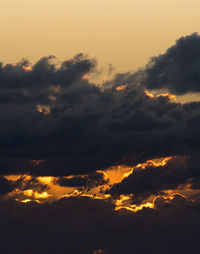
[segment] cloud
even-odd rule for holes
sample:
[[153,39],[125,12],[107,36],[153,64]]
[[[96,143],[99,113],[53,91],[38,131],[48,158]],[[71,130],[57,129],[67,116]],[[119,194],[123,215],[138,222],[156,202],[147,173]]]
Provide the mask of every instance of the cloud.
[[108,181],[104,180],[104,174],[99,172],[94,172],[89,175],[81,176],[71,176],[67,178],[65,177],[61,177],[55,181],[55,183],[61,186],[70,187],[85,187],[90,188],[105,184]]
[[[41,58],[33,67],[26,59],[16,64],[0,64],[0,134],[1,138],[0,149],[0,201],[1,249],[3,253],[109,253],[174,253],[195,253],[199,248],[199,233],[200,211],[199,196],[200,184],[199,162],[200,144],[200,102],[192,102],[183,104],[173,101],[171,95],[150,96],[146,89],[167,90],[172,93],[183,94],[190,92],[199,92],[199,64],[200,54],[199,48],[200,40],[197,33],[181,38],[163,54],[152,59],[145,69],[134,73],[116,74],[114,78],[100,86],[89,80],[89,75],[96,72],[96,60],[80,54],[59,64],[53,56]],[[35,176],[58,176],[50,179],[49,185],[57,184],[54,189],[62,187],[80,187],[94,188],[105,183],[103,171],[110,167],[124,165],[132,167],[147,160],[167,156],[176,156],[165,165],[156,167],[149,165],[145,170],[138,167],[118,185],[109,185],[112,196],[104,200],[95,195],[64,195],[68,197],[54,201],[51,193],[44,192],[48,187],[48,179],[43,181]],[[156,196],[150,208],[146,207],[136,213],[126,209],[126,202],[132,202],[128,208],[143,202],[152,195]],[[180,194],[166,195],[167,191],[185,190],[187,186],[192,193],[192,200]],[[9,181],[3,176],[26,174],[15,181]],[[28,204],[16,202],[17,198],[29,198]],[[125,204],[119,210],[115,211],[117,201]],[[46,198],[48,202],[39,204],[40,200]],[[14,188],[16,193],[7,196]]]
[[10,182],[5,178],[4,177],[0,177],[0,195],[3,195],[8,193],[12,191],[12,187]]
[[185,94],[191,92],[195,93],[200,91],[200,36],[196,33],[183,37],[182,37],[176,41],[176,44],[169,48],[165,53],[151,59],[149,63],[146,67],[144,71],[145,79],[144,77],[143,84],[149,89],[160,89],[169,91],[176,94]]
[[157,209],[153,209],[146,208],[140,212],[134,213],[125,210],[113,211],[113,206],[109,201],[97,200],[93,200],[89,198],[65,198],[53,203],[40,205],[36,203],[23,204],[19,204],[12,201],[1,201],[0,208],[1,240],[1,249],[3,253],[22,253],[27,252],[31,254],[37,252],[38,254],[59,252],[60,253],[92,253],[96,250],[102,249],[102,253],[119,253],[134,251],[134,253],[148,253],[151,249],[155,253],[177,253],[177,251],[183,253],[193,252],[198,249],[199,243],[198,239],[199,231],[199,205],[192,202],[177,194],[173,200],[156,200]]
[[[1,123],[0,130],[1,139],[0,150],[0,157],[1,175],[27,173],[37,176],[63,176],[89,174],[98,170],[103,170],[111,166],[120,165],[132,166],[152,158],[174,155],[197,155],[200,151],[200,102],[182,104],[172,101],[170,96],[149,97],[143,85],[139,85],[138,72],[118,74],[110,81],[106,81],[102,87],[82,77],[95,71],[96,61],[78,53],[74,58],[67,60],[60,64],[55,63],[56,59],[52,56],[42,58],[33,66],[24,60],[14,65],[10,64],[1,64],[0,73],[0,119]],[[177,44],[167,51],[166,55],[171,54],[175,57],[178,51],[185,52],[182,48],[187,47],[192,43],[196,45],[199,40],[199,36],[195,34],[180,39]],[[185,56],[188,69],[193,68],[193,55],[198,58],[198,54],[191,52],[192,56]],[[149,78],[151,73],[150,69],[155,67],[148,67],[146,71]],[[176,83],[172,86],[176,89]]]
[[161,194],[165,191],[171,190],[175,190],[183,191],[186,186],[190,188],[191,190],[200,189],[199,181],[200,179],[199,162],[200,164],[199,158],[195,157],[186,157],[178,156],[168,161],[166,165],[162,166],[155,167],[154,165],[148,166],[144,169],[141,167],[135,168],[132,173],[128,177],[123,179],[120,183],[116,184],[110,189],[109,193],[121,195],[122,194],[134,194],[133,197],[134,202],[140,202],[145,199],[149,198],[152,195],[157,195]]

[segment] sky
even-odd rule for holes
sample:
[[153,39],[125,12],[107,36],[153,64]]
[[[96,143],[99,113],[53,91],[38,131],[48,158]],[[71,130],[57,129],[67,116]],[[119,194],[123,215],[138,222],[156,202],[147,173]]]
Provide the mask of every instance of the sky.
[[78,0],[70,1],[56,0],[42,1],[2,0],[0,6],[0,29],[1,33],[0,50],[0,246],[2,253],[47,254],[119,254],[128,253],[141,254],[152,253],[156,254],[197,253],[199,249],[200,197],[200,51],[199,2],[179,0],[162,2],[157,0],[139,1],[100,1]]
[[118,71],[132,71],[144,66],[152,56],[162,53],[180,37],[200,30],[200,21],[199,12],[200,4],[198,0],[191,0],[190,2],[185,0],[168,1],[150,0],[100,0],[75,0],[71,1],[61,0],[33,0],[28,1],[22,0],[1,0],[0,23],[1,38],[0,47],[1,61],[9,63],[17,62],[23,58],[27,58],[34,64],[41,56],[55,55],[60,61],[73,56],[78,53],[87,53],[92,57],[96,57],[101,67],[105,67],[108,63],[113,64]]

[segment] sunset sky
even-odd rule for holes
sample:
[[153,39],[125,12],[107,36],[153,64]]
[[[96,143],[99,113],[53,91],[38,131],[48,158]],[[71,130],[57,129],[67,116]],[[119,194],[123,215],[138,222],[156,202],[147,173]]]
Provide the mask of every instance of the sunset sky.
[[69,57],[70,58],[79,52],[87,53],[92,57],[96,57],[102,67],[109,63],[114,65],[118,71],[125,71],[134,70],[145,65],[149,59],[151,57],[162,53],[180,37],[200,30],[200,18],[199,14],[200,2],[197,0],[185,1],[187,0],[170,0],[166,1],[154,0],[77,0],[70,1],[66,0],[32,0],[28,1],[22,0],[1,0],[0,17],[0,27],[1,35],[0,48],[1,60],[5,62],[14,62],[18,61],[22,58],[27,58],[34,63],[42,56],[54,55],[60,60],[64,60]]
[[100,1],[94,0],[41,0],[30,1],[18,0],[1,0],[0,7],[0,149],[0,237],[1,254],[33,254],[125,254],[175,254],[198,253],[199,248],[200,198],[200,28],[200,1],[171,0],[167,1],[149,0]]

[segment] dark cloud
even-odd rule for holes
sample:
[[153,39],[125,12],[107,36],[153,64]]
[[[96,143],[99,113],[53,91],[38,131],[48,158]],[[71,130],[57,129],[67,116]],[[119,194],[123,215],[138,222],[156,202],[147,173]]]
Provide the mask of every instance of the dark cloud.
[[156,207],[154,210],[146,208],[139,212],[135,213],[124,210],[113,212],[113,205],[108,201],[98,200],[94,200],[87,198],[74,198],[62,199],[51,204],[46,204],[40,205],[34,202],[27,204],[20,204],[13,201],[4,201],[0,203],[1,247],[1,251],[6,254],[9,253],[36,253],[40,254],[45,253],[65,253],[76,254],[78,253],[93,254],[95,250],[102,250],[102,253],[117,254],[134,252],[136,254],[159,253],[194,253],[199,247],[199,237],[200,206],[178,195],[176,195],[173,200],[169,200],[160,198],[155,201]]
[[[170,96],[149,97],[145,89],[167,90],[176,94],[184,94],[190,92],[199,92],[200,76],[199,72],[200,54],[200,37],[196,34],[180,38],[166,53],[152,59],[151,63],[145,69],[135,73],[116,74],[113,80],[105,82],[101,87],[88,80],[86,74],[96,73],[96,61],[80,54],[58,65],[54,56],[44,57],[31,67],[27,59],[15,64],[0,64],[0,135],[1,139],[0,146],[0,244],[2,253],[64,253],[89,253],[94,254],[102,252],[110,254],[133,253],[138,254],[155,253],[196,253],[199,248],[199,237],[200,208],[198,191],[200,187],[199,159],[200,147],[200,101],[182,104],[170,100]],[[99,172],[111,166],[121,165],[132,166],[149,159],[177,155],[163,167],[148,166],[144,171],[140,168],[135,169],[131,175],[120,183],[111,187],[110,192],[117,195],[104,201],[81,196],[65,198],[49,203],[39,204],[33,201],[26,204],[14,201],[26,197],[24,190],[31,190],[40,193],[49,188],[38,180],[35,176],[58,176],[54,183],[61,186],[93,188],[105,184],[104,174]],[[123,209],[114,212],[116,199],[120,194],[133,194],[127,202],[140,203],[152,195],[160,195],[154,201],[155,209],[145,208],[136,213]],[[193,201],[179,195],[172,197],[163,196],[165,190],[174,190],[188,184],[193,192]],[[26,174],[30,177],[22,176],[17,181],[9,181],[3,175]],[[5,195],[17,188],[16,194]],[[112,65],[107,74],[111,74]],[[35,199],[33,194],[30,199]]]
[[[133,165],[151,158],[173,155],[197,155],[200,151],[200,102],[182,104],[173,102],[166,96],[162,96],[151,98],[144,92],[144,87],[138,84],[138,73],[132,73],[117,74],[113,80],[106,82],[102,88],[82,78],[84,74],[95,72],[96,60],[90,59],[80,53],[72,59],[57,65],[53,56],[40,59],[33,67],[28,69],[28,62],[24,60],[15,65],[1,65],[0,72],[0,118],[1,122],[0,131],[1,138],[0,151],[0,175],[8,174],[27,173],[32,175],[61,176],[86,174],[120,164]],[[177,48],[187,46],[190,41],[199,41],[197,34],[181,39],[168,52],[175,52]],[[186,61],[188,66],[193,66],[192,57],[190,57],[191,61]]]
[[191,189],[200,189],[199,181],[200,183],[200,173],[199,168],[200,162],[199,158],[195,157],[175,157],[169,161],[165,166],[161,166],[157,167],[153,166],[147,166],[144,170],[140,167],[134,169],[133,173],[126,178],[120,183],[115,185],[111,188],[110,193],[115,194],[134,194],[133,199],[138,202],[140,202],[145,199],[152,195],[157,195],[161,193],[166,190],[176,190],[179,186],[183,185],[183,190],[186,184],[190,186]]
[[99,172],[94,172],[89,175],[83,176],[71,176],[70,178],[62,177],[61,177],[55,181],[55,183],[61,186],[70,187],[85,187],[90,188],[105,184],[105,183],[109,181],[104,180],[104,174]]
[[12,187],[10,181],[9,181],[5,178],[4,177],[0,177],[0,195],[3,195],[8,193],[12,191]]
[[165,53],[151,59],[145,70],[145,78],[142,83],[149,89],[156,89],[167,90],[173,93],[178,94],[184,94],[190,92],[200,92],[200,36],[196,33],[183,37],[177,40],[176,44],[169,48]]

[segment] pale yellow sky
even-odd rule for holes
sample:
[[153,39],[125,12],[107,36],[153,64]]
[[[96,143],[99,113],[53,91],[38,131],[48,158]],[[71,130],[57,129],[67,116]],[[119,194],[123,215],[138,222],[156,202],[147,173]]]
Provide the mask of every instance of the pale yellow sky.
[[41,57],[52,54],[56,56],[59,60],[63,60],[80,52],[87,53],[92,57],[96,57],[101,66],[111,63],[115,66],[117,71],[123,71],[134,70],[146,63],[150,57],[163,52],[174,43],[176,39],[183,35],[190,34],[194,32],[200,32],[200,0],[169,0],[165,1],[157,0],[51,0],[0,0],[0,61],[7,62],[15,62],[25,57],[32,61],[33,63]]

